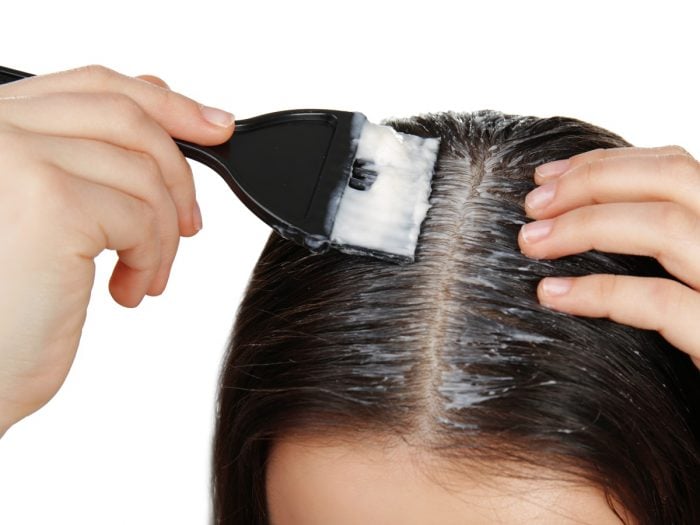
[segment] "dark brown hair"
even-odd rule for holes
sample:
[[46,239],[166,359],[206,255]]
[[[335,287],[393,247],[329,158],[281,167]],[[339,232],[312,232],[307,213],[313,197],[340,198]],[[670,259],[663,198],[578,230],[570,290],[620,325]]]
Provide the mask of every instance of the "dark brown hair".
[[600,273],[670,276],[651,258],[590,252],[554,260],[533,260],[522,255],[516,242],[519,229],[524,222],[523,197],[534,188],[533,173],[536,165],[594,149],[631,145],[614,133],[575,119],[524,117],[487,110],[466,114],[444,113],[388,122],[399,131],[442,139],[428,214],[419,239],[416,262],[405,266],[334,252],[316,256],[273,234],[259,260],[240,308],[221,375],[213,458],[214,519],[217,524],[261,525],[266,523],[265,463],[269,446],[276,437],[292,431],[323,435],[346,435],[358,432],[418,437],[425,449],[446,458],[464,458],[489,464],[503,459],[550,468],[591,481],[643,524],[700,524],[700,380],[691,360],[653,332],[636,329],[607,320],[578,317],[549,310],[537,303],[536,285],[543,276]]

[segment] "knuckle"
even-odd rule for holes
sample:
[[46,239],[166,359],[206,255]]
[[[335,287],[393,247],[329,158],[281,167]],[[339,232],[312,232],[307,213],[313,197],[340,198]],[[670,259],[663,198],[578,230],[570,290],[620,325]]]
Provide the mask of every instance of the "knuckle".
[[167,84],[160,76],[154,75],[146,75],[147,77],[158,85],[162,87],[167,86]]
[[[144,271],[148,270],[154,272],[158,269],[161,263],[161,248],[157,233],[157,228],[154,221],[148,219],[144,219],[144,227],[142,231],[142,240],[133,248],[134,254],[138,263],[134,269]],[[149,213],[145,212],[147,218]]]
[[158,244],[156,240],[160,238],[160,228],[158,218],[158,214],[155,208],[151,206],[147,206],[147,219],[146,223],[148,224],[148,236],[149,240],[155,244]]
[[585,206],[575,210],[568,215],[569,220],[567,222],[576,225],[576,229],[582,231],[588,231],[593,228],[598,217],[598,208],[595,206]]
[[169,206],[170,199],[168,190],[165,184],[158,162],[150,154],[143,152],[135,152],[134,154],[141,168],[139,171],[139,176],[143,185],[146,198],[156,206],[162,208]]
[[673,202],[665,202],[657,204],[657,213],[658,215],[656,224],[660,225],[662,230],[666,232],[669,237],[676,237],[683,236],[694,229],[697,220],[683,207]]
[[676,184],[694,194],[700,191],[700,164],[696,159],[689,155],[676,153],[662,157],[664,162],[659,162],[659,171],[668,171],[668,174],[674,178]]
[[162,249],[160,239],[158,235],[158,230],[157,225],[154,224],[153,231],[149,232],[148,240],[144,247],[147,255],[145,262],[146,266],[154,272],[160,267],[162,259]]
[[148,153],[140,151],[135,151],[134,155],[140,167],[140,172],[142,173],[142,177],[148,182],[150,187],[157,186],[162,186],[163,184],[160,168],[158,163],[152,155]]
[[167,190],[162,177],[160,168],[156,160],[150,154],[139,151],[133,154],[138,163],[137,176],[140,191],[148,203],[153,204],[160,204],[167,194]]
[[127,133],[139,133],[143,127],[148,117],[146,113],[138,103],[128,96],[120,93],[105,93],[101,95],[102,101],[107,107],[110,113],[116,116],[115,122],[120,122]]
[[581,176],[582,179],[581,184],[588,188],[596,184],[604,170],[605,157],[601,157],[587,162],[586,163],[583,170]]
[[138,156],[141,167],[139,175],[150,199],[157,203],[161,199],[166,191],[160,169],[155,159],[147,153],[139,152]]
[[146,246],[157,245],[159,237],[159,227],[158,214],[155,208],[148,202],[140,201],[139,210],[140,220],[139,222],[142,226],[143,245]]
[[166,89],[156,89],[152,90],[156,93],[156,111],[161,114],[167,114],[172,111],[175,106],[182,105],[182,99],[176,95],[173,91]]
[[659,278],[650,278],[648,282],[648,287],[646,293],[649,299],[648,304],[651,304],[658,312],[673,312],[677,311],[683,298],[680,287],[675,286],[673,282],[667,279]]
[[168,228],[162,233],[160,238],[161,258],[161,264],[171,264],[175,257],[178,249],[180,236],[177,228],[177,224],[172,228]]
[[596,277],[596,292],[599,298],[604,299],[615,297],[619,290],[620,279],[618,275],[610,274],[612,275],[601,275]]
[[679,177],[684,180],[686,179],[694,185],[696,184],[700,174],[700,163],[690,155],[676,153],[666,157],[666,162],[669,163],[671,173]]
[[663,149],[668,151],[674,153],[682,155],[691,156],[690,154],[686,149],[679,145],[670,145],[663,148]]
[[30,224],[54,222],[56,217],[65,215],[66,206],[70,206],[74,196],[70,189],[70,181],[64,172],[54,165],[37,157],[37,153],[21,132],[2,132],[0,136],[0,159],[8,161],[2,163],[9,171],[20,170],[21,177],[0,177],[0,189],[3,207],[13,210],[11,214],[20,221],[26,221]]
[[601,159],[605,157],[607,149],[600,147],[577,154],[570,157],[571,161],[574,162],[578,161],[582,162],[586,162]]
[[180,163],[182,166],[182,176],[173,181],[173,182],[169,189],[173,194],[189,202],[193,205],[195,200],[195,189],[192,168],[183,156]]
[[91,85],[103,86],[111,81],[117,73],[115,71],[105,66],[98,64],[91,64],[74,69],[74,71],[86,79],[86,81],[91,83]]
[[70,189],[70,180],[58,169],[47,163],[38,163],[32,169],[24,174],[22,184],[22,195],[20,200],[25,208],[32,211],[32,216],[52,217],[63,214],[72,201],[72,193]]

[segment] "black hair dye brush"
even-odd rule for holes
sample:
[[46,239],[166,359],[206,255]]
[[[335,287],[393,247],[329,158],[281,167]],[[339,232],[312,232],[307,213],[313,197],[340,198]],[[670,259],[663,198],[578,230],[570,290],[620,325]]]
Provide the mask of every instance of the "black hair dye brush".
[[[237,122],[233,137],[223,144],[209,147],[174,139],[185,156],[209,166],[221,176],[244,204],[282,236],[301,244],[317,254],[335,248],[347,253],[373,256],[397,262],[413,262],[420,226],[426,215],[439,140],[400,133],[387,126],[371,124],[362,113],[344,111],[301,109],[267,114]],[[0,85],[34,75],[0,66]]]

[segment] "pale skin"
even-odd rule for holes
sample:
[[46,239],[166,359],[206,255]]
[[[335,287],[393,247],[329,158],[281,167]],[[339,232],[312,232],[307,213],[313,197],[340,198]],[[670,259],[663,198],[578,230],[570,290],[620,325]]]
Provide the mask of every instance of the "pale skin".
[[[210,146],[226,141],[234,131],[233,115],[203,105],[173,91],[156,76],[129,77],[98,65],[0,85],[0,418],[0,437],[13,425],[45,405],[63,384],[77,351],[95,274],[94,258],[105,249],[115,250],[119,258],[108,286],[114,301],[126,307],[136,307],[146,295],[157,296],[165,289],[181,236],[192,236],[202,227],[191,170],[172,137]],[[700,367],[700,342],[695,329],[700,312],[700,164],[681,147],[669,146],[661,148],[619,148],[591,151],[571,158],[567,167],[561,162],[538,167],[534,175],[538,188],[527,197],[525,212],[536,221],[523,228],[517,240],[523,253],[531,257],[555,258],[592,249],[653,256],[681,281],[606,275],[543,280],[538,287],[538,300],[552,308],[583,316],[604,317],[640,328],[656,330]],[[445,496],[435,481],[413,466],[411,451],[397,447],[380,450],[368,444],[331,446],[292,440],[275,444],[268,479],[275,525],[327,523],[330,515],[335,523],[420,523],[420,512],[450,512],[441,523],[462,523],[465,511],[481,517],[467,523],[496,523],[505,516],[525,516],[537,512],[570,513],[571,523],[588,523],[575,513],[577,506],[601,510],[594,523],[616,523],[599,490],[570,482],[521,485],[476,475],[449,478],[456,488]],[[313,507],[313,487],[329,492],[327,500],[342,508],[351,504],[349,493],[370,501],[378,495],[392,498],[392,506],[409,512],[394,520],[380,504],[368,506],[378,513],[338,521],[332,509]],[[287,485],[301,472],[311,476],[306,493],[297,493]],[[294,510],[293,505],[305,501],[320,513],[316,519]],[[534,206],[542,193],[553,196],[549,203]],[[486,501],[498,510],[483,510]]]
[[[375,440],[370,436],[349,436],[341,441],[296,435],[276,440],[269,454],[266,471],[266,485],[269,525],[424,525],[428,524],[455,525],[537,524],[544,525],[619,525],[623,522],[610,507],[602,491],[584,481],[539,468],[526,468],[521,465],[492,465],[493,470],[487,472],[473,465],[442,460],[403,440]],[[526,479],[493,474],[507,466]],[[627,524],[635,523],[620,505],[614,505]]]
[[63,384],[77,350],[95,273],[94,258],[105,249],[116,250],[119,258],[108,285],[114,301],[126,307],[136,307],[146,294],[156,296],[164,291],[181,236],[193,236],[201,226],[191,168],[171,137],[211,146],[229,139],[235,127],[232,114],[207,107],[171,90],[156,76],[130,77],[101,66],[90,66],[0,85],[0,337],[0,437],[13,424],[45,405]]

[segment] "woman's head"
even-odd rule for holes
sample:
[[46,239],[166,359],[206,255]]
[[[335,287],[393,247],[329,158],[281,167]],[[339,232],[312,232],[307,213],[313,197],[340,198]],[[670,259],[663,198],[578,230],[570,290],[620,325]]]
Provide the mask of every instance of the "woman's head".
[[[544,276],[607,273],[668,276],[653,259],[593,252],[550,261],[528,259],[518,250],[517,233],[525,218],[521,203],[534,185],[532,176],[536,165],[593,149],[630,145],[619,136],[575,119],[522,117],[486,111],[468,114],[439,114],[389,122],[397,131],[442,138],[429,210],[420,235],[415,264],[404,266],[336,253],[315,256],[273,234],[260,259],[240,308],[222,376],[213,465],[216,519],[219,523],[266,524],[270,507],[280,524],[406,522],[406,515],[421,524],[420,508],[434,516],[451,509],[469,523],[492,523],[509,508],[524,520],[530,511],[506,498],[527,493],[520,504],[557,512],[581,519],[590,515],[590,523],[604,523],[614,508],[644,523],[700,523],[700,488],[695,480],[700,467],[700,386],[690,361],[657,335],[602,319],[581,318],[548,310],[536,301],[536,283]],[[344,501],[364,507],[363,521],[349,520]],[[382,511],[401,509],[405,514],[380,514],[371,501],[387,499]],[[338,514],[322,515],[330,504],[338,506]],[[451,523],[446,513],[435,523]]]

